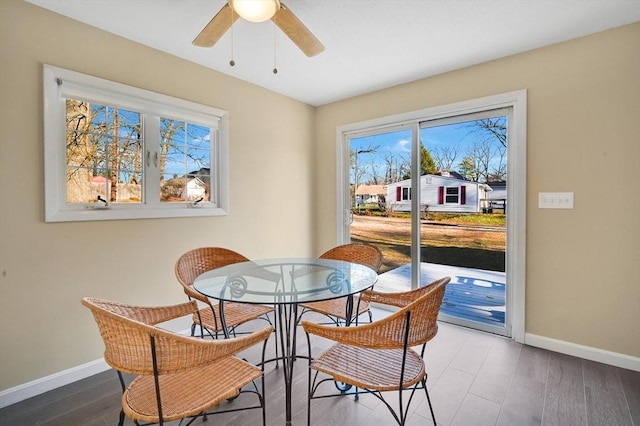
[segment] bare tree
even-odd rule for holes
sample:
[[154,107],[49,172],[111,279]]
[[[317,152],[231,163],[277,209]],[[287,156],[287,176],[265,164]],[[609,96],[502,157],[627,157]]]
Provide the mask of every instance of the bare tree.
[[506,168],[507,128],[506,117],[493,117],[491,118],[475,120],[468,123],[467,126],[470,130],[468,135],[473,136],[475,140],[467,150],[463,159],[459,166],[459,172],[469,180],[486,182],[494,180],[506,180]]
[[437,166],[440,170],[447,171],[452,170],[456,161],[458,157],[458,149],[457,145],[449,145],[447,146],[439,146],[434,149],[432,153],[432,156]]
[[363,154],[373,154],[379,149],[379,145],[374,146],[370,145],[366,148],[359,148],[355,150],[350,150],[350,158],[353,166],[354,174],[354,179],[352,199],[354,200],[354,205],[358,203],[355,202],[356,198],[356,192],[358,188],[360,180],[364,175],[365,167],[360,168],[359,161],[359,156]]
[[380,168],[381,168],[380,164],[376,163],[374,158],[369,166],[369,167],[371,171],[370,176],[370,180],[369,178],[368,183],[375,185],[378,185],[384,183],[383,177],[380,174]]
[[506,117],[494,117],[491,118],[475,120],[467,126],[471,129],[470,133],[474,134],[481,135],[482,139],[486,139],[494,141],[497,140],[503,147],[507,148],[507,126]]
[[384,179],[384,183],[388,183],[395,182],[401,180],[405,173],[404,169],[404,165],[407,161],[405,157],[399,156],[395,156],[391,153],[387,152],[384,157],[383,160],[385,167]]
[[[500,147],[494,151],[497,153],[494,157],[493,165],[491,170],[487,178],[487,182],[496,181],[506,181],[507,173],[506,152],[506,148]],[[494,160],[497,155],[498,159]]]
[[490,169],[490,165],[493,158],[493,152],[492,145],[488,140],[483,140],[477,142],[473,144],[473,150],[476,154],[477,158],[478,172],[481,180],[485,182],[487,181]]
[[[490,180],[490,177],[495,170],[491,168],[497,151],[493,147],[491,141],[485,140],[476,140],[467,150],[465,156],[459,166],[459,171],[466,179],[477,182],[486,182]],[[503,158],[504,154],[500,157]]]
[[408,156],[399,156],[400,161],[397,166],[397,171],[399,179],[397,180],[408,179],[410,176],[411,168],[411,164],[410,157]]

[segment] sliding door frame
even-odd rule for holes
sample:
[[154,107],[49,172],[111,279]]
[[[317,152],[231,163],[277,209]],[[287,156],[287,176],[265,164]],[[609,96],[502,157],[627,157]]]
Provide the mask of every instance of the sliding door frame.
[[[507,316],[511,319],[510,335],[517,342],[524,343],[525,328],[526,250],[526,163],[527,93],[524,89],[516,91],[389,116],[359,122],[337,127],[336,131],[337,197],[337,240],[339,244],[348,242],[351,217],[349,193],[349,136],[359,132],[368,133],[396,127],[411,128],[413,141],[419,140],[419,123],[439,119],[475,113],[493,109],[510,108],[507,156],[507,197],[509,201],[507,212],[506,293]],[[419,144],[412,142],[412,162],[419,162]],[[419,268],[412,268],[412,279],[412,283],[417,283],[419,279]],[[419,177],[413,173],[414,179],[418,181]],[[417,183],[412,181],[412,186],[417,187]],[[419,236],[412,236],[412,241]],[[420,201],[416,198],[414,204]],[[417,164],[412,164],[413,169]]]

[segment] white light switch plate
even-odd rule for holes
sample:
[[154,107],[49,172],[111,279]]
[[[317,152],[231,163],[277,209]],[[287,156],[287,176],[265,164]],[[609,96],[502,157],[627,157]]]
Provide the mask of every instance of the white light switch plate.
[[574,192],[541,192],[539,194],[538,207],[548,209],[574,209]]

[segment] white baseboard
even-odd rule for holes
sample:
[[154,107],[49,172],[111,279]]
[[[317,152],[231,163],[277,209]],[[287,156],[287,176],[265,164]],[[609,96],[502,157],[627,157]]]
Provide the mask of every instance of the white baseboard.
[[564,354],[602,363],[622,368],[640,372],[640,358],[577,344],[528,333],[525,333],[525,344],[527,345],[541,348]]
[[65,370],[48,376],[31,381],[15,387],[0,391],[0,409],[38,395],[73,382],[86,378],[106,370],[110,368],[102,358],[88,363]]
[[[57,388],[91,376],[107,370],[111,368],[102,358],[97,360],[61,371],[57,373],[31,381],[15,387],[0,391],[0,409]],[[177,332],[186,335],[190,335],[190,329],[184,329],[180,323]]]

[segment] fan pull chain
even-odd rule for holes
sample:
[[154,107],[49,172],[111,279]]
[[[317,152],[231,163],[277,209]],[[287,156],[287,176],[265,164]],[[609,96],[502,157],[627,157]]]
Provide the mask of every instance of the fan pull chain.
[[276,74],[278,73],[277,66],[277,42],[276,44],[277,36],[277,29],[275,24],[275,22],[273,26],[274,30],[274,64],[273,73]]
[[234,11],[232,7],[231,8],[231,35],[230,33],[231,39],[231,59],[229,63],[231,67],[235,66],[234,55],[234,32],[233,28],[234,16]]

